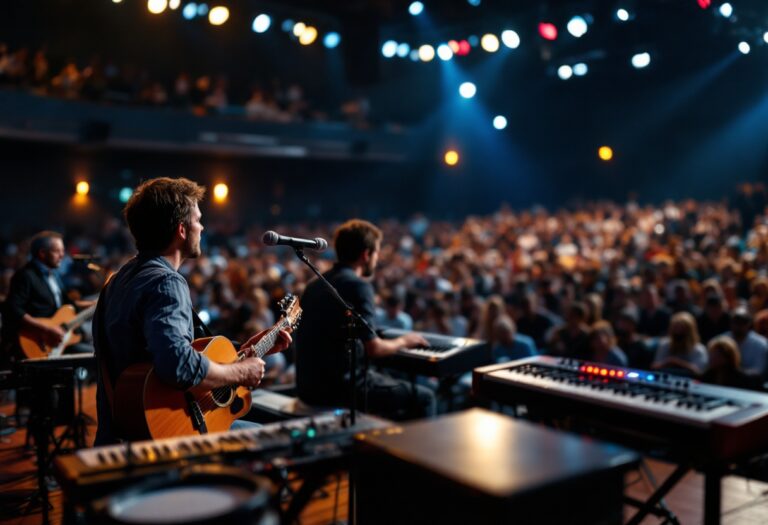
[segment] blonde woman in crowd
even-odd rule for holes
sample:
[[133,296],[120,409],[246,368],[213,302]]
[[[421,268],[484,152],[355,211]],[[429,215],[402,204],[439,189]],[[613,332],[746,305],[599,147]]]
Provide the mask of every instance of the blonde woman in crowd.
[[667,370],[694,376],[702,374],[708,365],[708,355],[706,349],[701,343],[695,319],[689,312],[678,312],[672,316],[669,328],[668,337],[660,342],[652,366],[655,369]]

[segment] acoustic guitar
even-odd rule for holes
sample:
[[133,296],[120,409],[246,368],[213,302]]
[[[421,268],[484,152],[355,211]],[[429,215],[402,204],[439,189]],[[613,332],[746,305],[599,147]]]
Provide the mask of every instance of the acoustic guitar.
[[60,345],[54,346],[49,345],[36,333],[22,327],[19,333],[19,343],[25,357],[30,359],[34,358],[59,357],[67,347],[78,343],[82,340],[82,336],[74,331],[93,316],[96,308],[95,304],[77,314],[74,307],[70,305],[62,305],[51,318],[36,318],[36,320],[50,326],[59,326],[65,333]]
[[[203,392],[193,389],[182,391],[162,382],[155,374],[151,363],[139,363],[129,367],[119,376],[114,389],[114,419],[121,436],[131,440],[154,439],[226,431],[234,421],[249,411],[251,406],[251,393],[248,388],[237,385],[230,385]],[[301,314],[298,298],[288,295],[280,303],[283,314],[276,324],[254,345],[238,351],[227,338],[220,336],[197,339],[192,343],[193,348],[215,362],[224,364],[236,362],[251,357],[263,357],[274,345],[280,330],[293,330],[298,324]]]

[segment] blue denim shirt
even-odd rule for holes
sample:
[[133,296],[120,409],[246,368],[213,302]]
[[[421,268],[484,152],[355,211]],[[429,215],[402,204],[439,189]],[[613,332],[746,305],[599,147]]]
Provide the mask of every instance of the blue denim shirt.
[[[187,282],[163,256],[145,256],[141,254],[124,265],[110,281],[93,320],[94,344],[97,356],[105,358],[113,387],[121,372],[131,365],[141,362],[151,362],[159,379],[180,389],[186,389],[201,382],[208,372],[209,360],[191,347],[194,332],[191,299]],[[116,441],[112,429],[112,417],[100,370],[97,393],[98,428],[95,445]]]

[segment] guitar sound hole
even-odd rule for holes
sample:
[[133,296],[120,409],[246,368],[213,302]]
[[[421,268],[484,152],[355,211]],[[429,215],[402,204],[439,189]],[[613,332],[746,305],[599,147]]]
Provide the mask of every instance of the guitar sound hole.
[[229,406],[232,402],[235,396],[235,392],[233,388],[229,387],[224,388],[219,388],[212,391],[212,396],[214,401],[218,406],[223,407]]

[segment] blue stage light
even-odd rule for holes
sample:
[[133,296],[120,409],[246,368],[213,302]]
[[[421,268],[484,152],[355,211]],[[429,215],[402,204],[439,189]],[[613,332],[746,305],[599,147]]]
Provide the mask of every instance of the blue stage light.
[[267,31],[271,25],[271,19],[269,15],[265,14],[260,14],[254,18],[252,25],[252,30],[257,33],[263,33]]
[[463,82],[459,88],[459,92],[462,97],[466,99],[470,99],[475,96],[477,90],[475,84],[471,82]]
[[382,46],[381,52],[383,56],[387,58],[391,58],[395,56],[397,49],[398,43],[392,40],[387,40]]
[[190,3],[185,5],[182,11],[182,14],[185,19],[190,20],[197,16],[197,7],[196,3]]
[[324,46],[329,49],[335,48],[339,45],[341,38],[338,32],[331,32],[326,34],[323,40]]
[[419,15],[423,12],[424,8],[424,4],[419,1],[415,1],[410,4],[410,5],[408,9],[410,14],[414,16],[418,16]]

